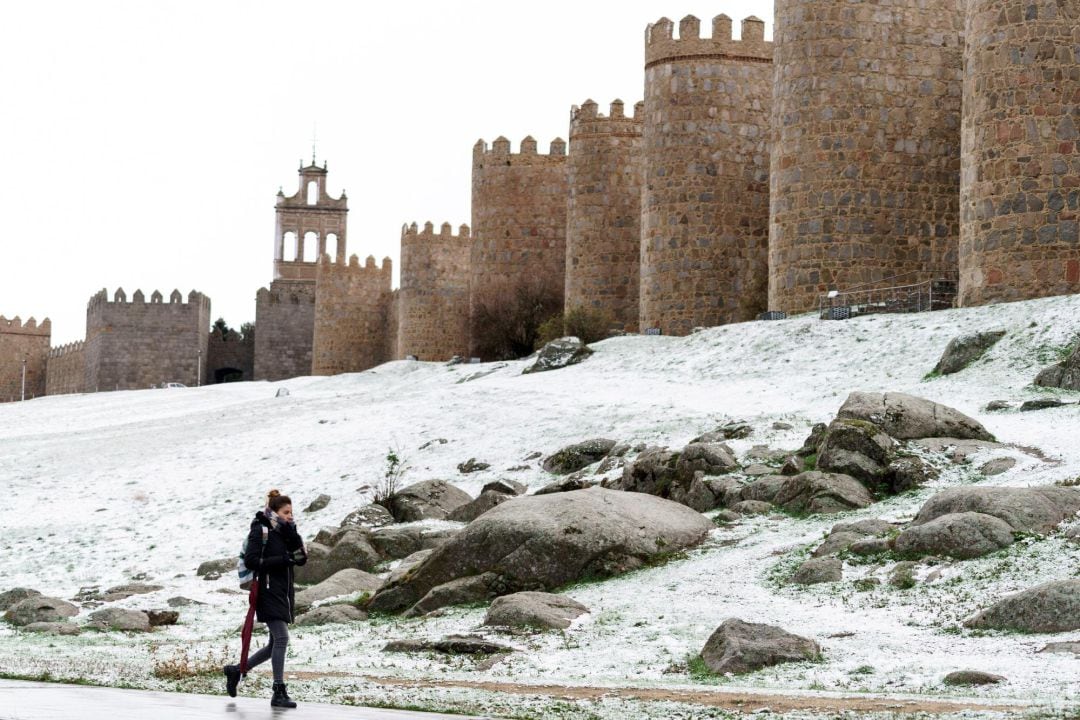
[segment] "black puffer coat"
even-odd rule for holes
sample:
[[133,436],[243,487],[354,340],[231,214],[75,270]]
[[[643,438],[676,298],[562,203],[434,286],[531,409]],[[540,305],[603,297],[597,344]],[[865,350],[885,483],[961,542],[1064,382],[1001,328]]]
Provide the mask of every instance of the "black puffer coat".
[[[291,624],[294,620],[294,594],[293,565],[304,565],[307,559],[302,540],[293,524],[279,523],[278,528],[273,529],[268,518],[260,510],[251,524],[244,560],[246,566],[254,571],[260,584],[256,608],[257,621],[265,623],[274,620],[281,620]],[[265,526],[268,530],[266,545],[262,548],[263,530]]]

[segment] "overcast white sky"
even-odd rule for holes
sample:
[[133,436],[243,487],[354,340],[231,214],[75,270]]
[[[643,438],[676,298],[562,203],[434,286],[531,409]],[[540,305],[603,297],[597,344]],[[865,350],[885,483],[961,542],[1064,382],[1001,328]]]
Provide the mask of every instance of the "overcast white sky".
[[569,107],[591,97],[603,108],[616,97],[630,107],[643,96],[643,31],[650,21],[696,14],[708,35],[709,19],[722,11],[738,21],[751,13],[764,19],[771,38],[772,2],[571,2],[406,1],[392,2],[81,2],[8,2],[0,19],[0,197],[7,226],[0,241],[0,315],[53,319],[53,345],[83,339],[88,298],[102,287],[144,292],[198,289],[211,297],[213,317],[224,316],[233,327],[255,318],[254,292],[271,281],[275,193],[296,191],[299,160],[310,161],[313,127],[317,127],[317,162],[328,161],[330,193],[349,193],[348,253],[396,259],[403,222],[469,223],[471,149],[476,140],[506,135],[514,144],[533,134],[544,153],[551,138],[567,136]]

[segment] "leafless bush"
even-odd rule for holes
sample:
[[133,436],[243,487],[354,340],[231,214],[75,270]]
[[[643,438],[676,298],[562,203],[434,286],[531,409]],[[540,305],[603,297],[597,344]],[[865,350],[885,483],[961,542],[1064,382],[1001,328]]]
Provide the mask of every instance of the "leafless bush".
[[486,360],[513,359],[525,357],[534,351],[541,324],[560,312],[562,304],[561,288],[557,288],[537,276],[510,280],[494,281],[479,289],[473,298],[473,312],[471,320],[471,331],[474,354]]

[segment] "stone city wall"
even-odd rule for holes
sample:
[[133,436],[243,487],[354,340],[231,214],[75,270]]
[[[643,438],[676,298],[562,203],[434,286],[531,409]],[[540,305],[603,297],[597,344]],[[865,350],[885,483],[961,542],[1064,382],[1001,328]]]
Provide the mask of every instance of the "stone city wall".
[[83,340],[50,348],[48,355],[47,368],[46,395],[55,395],[86,392],[86,359]]
[[599,113],[596,102],[588,99],[581,107],[572,109],[567,163],[568,179],[565,302],[566,309],[581,307],[609,315],[615,325],[626,331],[637,332],[639,323],[640,248],[641,244],[642,130],[643,102],[635,105],[632,117],[626,117],[622,100],[611,102],[609,114]]
[[23,372],[25,359],[25,399],[46,395],[46,366],[51,334],[51,323],[47,318],[39,325],[32,316],[24,324],[18,316],[9,320],[0,314],[0,402],[19,401],[23,396]]
[[752,319],[766,306],[769,196],[769,129],[772,92],[772,43],[764,41],[764,22],[752,17],[742,21],[742,40],[732,40],[731,19],[722,14],[712,20],[712,38],[700,38],[700,20],[690,15],[679,23],[679,38],[673,38],[673,23],[664,17],[646,30],[645,105],[643,137],[645,174],[642,213],[640,319],[642,329],[657,328],[665,334],[687,335],[695,326],[709,326]]
[[392,262],[385,257],[381,267],[377,267],[375,257],[369,256],[361,267],[357,255],[352,255],[347,266],[331,263],[326,255],[320,262],[317,275],[311,375],[331,375],[347,372],[359,372],[386,362],[387,307],[390,299],[392,279]]
[[963,306],[1080,292],[1080,28],[1080,0],[971,0],[968,4],[966,33],[961,194],[960,294]]
[[465,356],[469,349],[469,304],[470,260],[472,241],[468,225],[460,226],[458,234],[454,236],[450,223],[444,223],[437,234],[429,221],[420,231],[416,224],[403,226],[400,245],[401,269],[398,326],[398,343],[394,357],[398,359],[411,355],[422,361],[445,361],[456,355]]
[[887,4],[841,0],[776,0],[775,51],[769,285],[769,309],[798,312],[815,308],[822,293],[868,285],[897,285],[929,279],[926,274],[956,269],[959,219],[960,122],[962,70],[962,14],[958,0],[900,0]]
[[136,290],[129,303],[123,289],[118,289],[110,302],[105,289],[94,295],[88,304],[85,354],[87,371],[86,390],[91,392],[148,388],[168,382],[179,382],[193,387],[205,381],[210,319],[210,299],[202,294],[192,290],[185,301],[179,291],[173,290],[167,303],[160,292],[154,290],[148,302],[141,290]]
[[315,312],[315,284],[311,282],[296,282],[284,280],[274,280],[269,288],[260,288],[256,295],[256,336],[255,340],[254,379],[273,381],[312,374],[312,348]]

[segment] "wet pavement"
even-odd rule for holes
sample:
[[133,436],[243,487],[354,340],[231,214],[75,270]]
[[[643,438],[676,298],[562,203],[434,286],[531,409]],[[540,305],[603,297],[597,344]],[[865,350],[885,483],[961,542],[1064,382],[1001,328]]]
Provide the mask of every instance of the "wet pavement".
[[304,702],[296,709],[270,708],[269,698],[255,698],[184,694],[45,683],[0,680],[0,720],[285,720],[291,717],[306,720],[463,720],[466,716],[377,709]]

